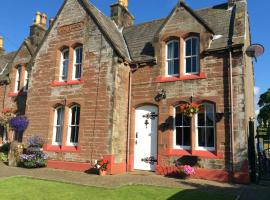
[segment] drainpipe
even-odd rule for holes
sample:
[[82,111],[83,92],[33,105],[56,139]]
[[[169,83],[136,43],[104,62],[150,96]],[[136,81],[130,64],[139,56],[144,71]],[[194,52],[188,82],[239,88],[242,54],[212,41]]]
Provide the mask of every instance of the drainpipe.
[[131,130],[129,129],[131,129],[130,124],[131,126],[131,100],[132,84],[132,72],[130,68],[129,73],[129,85],[128,102],[128,116],[127,131],[128,129],[127,134],[127,145],[126,162],[126,172],[128,172],[129,171],[130,155],[129,156],[130,152],[130,134]]
[[231,172],[234,172],[234,117],[233,113],[234,109],[233,100],[234,95],[233,94],[233,76],[232,69],[233,71],[232,62],[232,48],[230,45],[229,52],[229,82],[230,100],[230,117],[231,115],[230,124],[230,131],[231,135],[230,139],[231,153]]

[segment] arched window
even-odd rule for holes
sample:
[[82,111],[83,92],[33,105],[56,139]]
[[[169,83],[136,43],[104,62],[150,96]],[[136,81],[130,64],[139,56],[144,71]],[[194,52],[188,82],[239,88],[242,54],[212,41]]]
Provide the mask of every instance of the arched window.
[[185,73],[190,74],[195,74],[199,73],[199,38],[197,37],[190,37],[185,40]]
[[206,102],[202,104],[199,112],[197,115],[196,122],[197,128],[196,126],[197,132],[197,147],[202,149],[213,150],[215,149],[215,108],[214,104]]
[[67,49],[63,49],[61,53],[61,57],[60,72],[60,81],[67,81],[68,77],[68,73],[69,59],[69,49],[65,48]]
[[175,107],[174,126],[174,145],[177,149],[178,148],[190,149],[191,143],[191,118],[184,115],[181,111],[179,106]]
[[79,46],[75,48],[74,53],[74,59],[73,70],[72,79],[75,80],[80,80],[81,78],[82,67],[83,51],[83,47],[81,46]]
[[14,92],[19,92],[20,90],[21,85],[21,81],[22,67],[23,66],[19,65],[18,64],[16,72],[15,87]]
[[63,130],[64,124],[64,106],[60,106],[56,108],[54,112],[54,123],[53,140],[53,144],[56,145],[61,145],[62,143]]
[[80,107],[79,105],[75,105],[71,107],[69,113],[69,122],[68,131],[67,144],[70,145],[76,146],[78,143],[79,132],[80,116]]
[[168,42],[167,41],[166,48],[166,63],[167,67],[166,68],[168,77],[169,76],[175,76],[179,75],[179,56],[179,41],[177,40],[172,40]]

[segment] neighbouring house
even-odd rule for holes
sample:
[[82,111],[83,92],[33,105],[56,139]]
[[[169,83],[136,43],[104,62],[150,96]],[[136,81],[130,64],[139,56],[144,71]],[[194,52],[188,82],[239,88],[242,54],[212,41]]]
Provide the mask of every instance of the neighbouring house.
[[[134,18],[128,8],[128,0],[120,0],[111,6],[111,18],[106,16],[87,0],[65,0],[56,16],[46,32],[46,16],[38,13],[29,38],[25,40],[6,70],[6,81],[1,87],[1,98],[4,102],[3,109],[9,108],[9,102],[15,106],[16,114],[25,114],[29,120],[29,125],[22,138],[25,142],[30,136],[41,135],[47,140],[44,149],[49,155],[48,167],[85,171],[92,167],[99,158],[109,159],[110,173],[115,174],[135,170],[149,170],[164,175],[173,174],[177,169],[176,164],[194,163],[198,165],[196,177],[213,180],[226,181],[249,182],[248,149],[248,119],[254,116],[253,88],[254,82],[252,60],[246,56],[245,51],[250,44],[249,19],[246,0],[229,0],[225,3],[208,8],[194,10],[183,1],[179,1],[167,17],[135,25]],[[189,116],[182,110],[190,105],[199,106],[198,110]]]

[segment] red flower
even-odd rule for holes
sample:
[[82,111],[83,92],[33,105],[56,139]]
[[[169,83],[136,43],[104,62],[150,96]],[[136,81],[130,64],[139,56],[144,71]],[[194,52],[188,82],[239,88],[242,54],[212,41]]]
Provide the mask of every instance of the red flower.
[[12,113],[12,109],[6,108],[5,107],[2,111],[2,113]]

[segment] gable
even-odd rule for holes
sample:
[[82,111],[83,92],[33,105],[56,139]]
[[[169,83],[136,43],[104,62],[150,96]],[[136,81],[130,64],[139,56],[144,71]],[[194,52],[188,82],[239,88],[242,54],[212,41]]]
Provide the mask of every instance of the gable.
[[17,52],[14,58],[13,63],[18,64],[22,64],[27,63],[31,60],[32,56],[31,52],[30,51],[25,42],[23,42],[23,43]]
[[199,33],[206,32],[212,34],[214,34],[214,32],[210,26],[198,15],[186,5],[182,2],[176,6],[171,13],[164,24],[160,31],[160,33],[178,31],[184,33],[196,32]]

